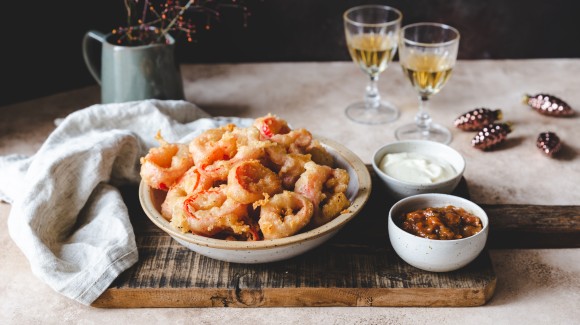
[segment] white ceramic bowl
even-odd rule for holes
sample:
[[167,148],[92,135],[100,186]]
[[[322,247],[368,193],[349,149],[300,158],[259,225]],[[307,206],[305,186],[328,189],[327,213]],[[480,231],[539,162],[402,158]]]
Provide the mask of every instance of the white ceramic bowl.
[[[465,266],[474,260],[482,251],[486,243],[489,230],[489,219],[484,210],[476,204],[466,199],[452,195],[433,193],[413,196],[400,200],[390,208],[388,219],[388,233],[391,244],[395,251],[403,260],[412,265],[423,270],[435,272],[444,272],[456,270]],[[405,231],[396,224],[395,219],[406,213],[430,207],[442,207],[451,205],[462,208],[480,218],[483,226],[481,231],[472,236],[461,239],[447,240],[436,240],[419,237]]]
[[222,261],[248,264],[272,262],[287,259],[301,254],[318,246],[332,237],[359,212],[367,201],[371,191],[371,179],[368,170],[359,157],[343,146],[331,140],[318,137],[317,138],[335,159],[336,166],[348,170],[350,181],[346,194],[351,202],[348,212],[340,215],[333,220],[317,228],[285,238],[259,241],[230,241],[205,237],[188,233],[183,233],[175,228],[165,219],[160,215],[160,206],[164,199],[166,192],[152,189],[143,182],[140,183],[139,194],[140,202],[146,214],[152,222],[184,246],[202,255]]
[[[454,149],[444,144],[425,140],[409,140],[395,142],[385,145],[376,150],[373,156],[372,165],[375,172],[382,181],[385,186],[388,193],[393,197],[398,199],[418,194],[427,193],[440,193],[449,194],[456,188],[462,177],[466,166],[465,160],[461,154]],[[400,180],[390,176],[384,172],[379,167],[381,161],[386,154],[408,152],[417,153],[430,156],[438,160],[447,162],[452,166],[456,173],[454,177],[434,183],[416,183]]]

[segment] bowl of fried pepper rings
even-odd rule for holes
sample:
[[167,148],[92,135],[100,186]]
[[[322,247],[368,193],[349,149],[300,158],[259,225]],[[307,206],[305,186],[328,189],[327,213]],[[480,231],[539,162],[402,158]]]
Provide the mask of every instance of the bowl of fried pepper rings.
[[368,200],[371,189],[371,180],[368,170],[359,157],[343,146],[329,139],[313,136],[306,128],[291,129],[286,121],[274,115],[269,114],[254,120],[251,126],[241,127],[231,124],[205,131],[188,143],[168,143],[158,134],[159,146],[152,148],[141,160],[141,183],[139,189],[140,202],[146,214],[152,222],[184,246],[202,255],[222,261],[248,264],[273,262],[294,257],[322,244],[334,235],[358,213]]

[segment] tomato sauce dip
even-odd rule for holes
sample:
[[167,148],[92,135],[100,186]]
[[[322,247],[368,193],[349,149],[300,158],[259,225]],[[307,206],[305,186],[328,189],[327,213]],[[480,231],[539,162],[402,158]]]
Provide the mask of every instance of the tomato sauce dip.
[[410,212],[402,215],[399,221],[399,226],[407,232],[417,236],[430,239],[445,240],[461,239],[472,236],[481,231],[483,227],[480,218],[468,212],[464,209],[449,205],[444,207],[431,207]]

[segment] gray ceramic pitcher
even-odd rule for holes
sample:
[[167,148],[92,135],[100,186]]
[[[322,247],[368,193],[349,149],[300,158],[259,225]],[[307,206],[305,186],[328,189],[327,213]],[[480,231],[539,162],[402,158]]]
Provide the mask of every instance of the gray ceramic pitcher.
[[[137,46],[125,46],[113,44],[114,35],[101,33],[97,31],[90,31],[85,34],[82,46],[84,60],[90,72],[101,87],[101,97],[102,103],[122,102],[149,99],[184,99],[183,85],[179,68],[174,59],[175,40],[169,35],[167,35],[168,44],[157,44]],[[100,43],[102,48],[100,57],[93,48]]]

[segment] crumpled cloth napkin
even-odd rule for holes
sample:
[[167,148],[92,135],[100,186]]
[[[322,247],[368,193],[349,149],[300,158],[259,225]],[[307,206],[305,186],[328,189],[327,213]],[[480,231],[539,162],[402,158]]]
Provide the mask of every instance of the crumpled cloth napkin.
[[127,209],[116,186],[139,182],[140,157],[144,156],[150,147],[159,146],[154,137],[159,129],[168,142],[188,142],[202,131],[229,123],[246,126],[252,121],[248,119],[219,117],[213,118],[193,104],[185,101],[146,100],[126,103],[94,105],[75,112],[64,118],[46,140],[37,153],[30,157],[12,155],[0,157],[0,199],[12,204],[8,220],[9,234],[28,260],[33,273],[56,291],[85,305],[89,305],[102,294],[119,274],[138,261],[138,253]]

